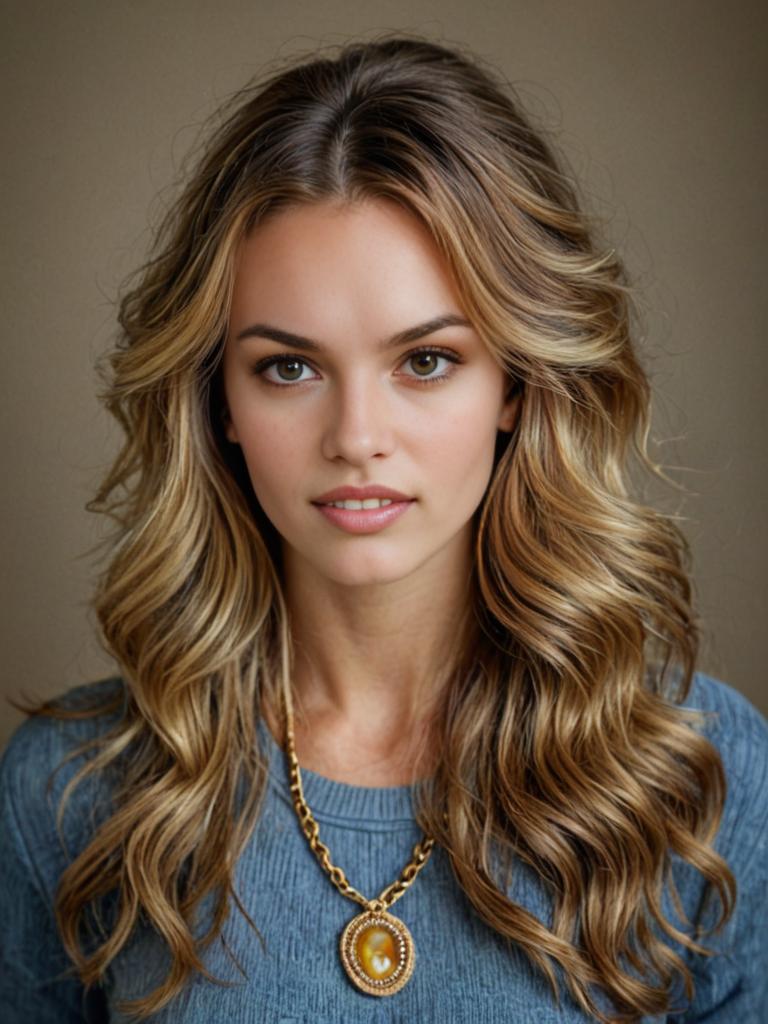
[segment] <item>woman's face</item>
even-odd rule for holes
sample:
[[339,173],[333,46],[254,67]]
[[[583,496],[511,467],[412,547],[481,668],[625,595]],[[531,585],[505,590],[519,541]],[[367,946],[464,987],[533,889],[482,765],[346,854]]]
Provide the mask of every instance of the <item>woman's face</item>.
[[[497,429],[512,430],[515,399],[505,404],[509,381],[470,325],[454,324],[391,346],[386,341],[438,317],[464,318],[449,272],[429,233],[413,214],[389,200],[375,200],[352,206],[317,204],[283,210],[257,227],[238,252],[232,307],[223,365],[225,397],[229,413],[225,436],[241,447],[256,498],[282,538],[284,564],[349,586],[392,582],[422,571],[432,578],[471,552],[472,519],[491,477]],[[394,489],[412,500],[385,513],[386,525],[378,525],[366,511],[341,514],[357,527],[334,522],[315,502],[328,491],[347,485],[362,487],[372,484]],[[313,341],[312,347],[264,336],[271,329]],[[441,350],[418,355],[422,348]]]

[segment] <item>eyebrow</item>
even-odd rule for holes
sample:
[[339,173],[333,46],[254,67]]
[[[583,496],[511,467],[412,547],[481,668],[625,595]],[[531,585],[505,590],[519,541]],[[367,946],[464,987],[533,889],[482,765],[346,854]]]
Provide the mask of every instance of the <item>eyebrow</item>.
[[[377,347],[381,351],[406,345],[449,326],[472,326],[471,322],[464,317],[456,314],[443,314],[432,318],[422,323],[406,329],[379,343]],[[259,337],[272,340],[285,345],[308,351],[323,351],[324,346],[316,341],[264,323],[258,323],[245,328],[236,335],[236,342],[252,337]]]

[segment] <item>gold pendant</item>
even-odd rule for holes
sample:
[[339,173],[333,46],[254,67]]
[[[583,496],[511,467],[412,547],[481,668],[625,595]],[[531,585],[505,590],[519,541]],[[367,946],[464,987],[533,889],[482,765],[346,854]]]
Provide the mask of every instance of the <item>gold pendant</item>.
[[354,984],[365,993],[380,996],[393,994],[402,988],[408,980],[413,970],[415,955],[413,940],[407,927],[401,920],[384,910],[365,910],[349,921],[341,935],[340,944],[341,959],[347,973]]

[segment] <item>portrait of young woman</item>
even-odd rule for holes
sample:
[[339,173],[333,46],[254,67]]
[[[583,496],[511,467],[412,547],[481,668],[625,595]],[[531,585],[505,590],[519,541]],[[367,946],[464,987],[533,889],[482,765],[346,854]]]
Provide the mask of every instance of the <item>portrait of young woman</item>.
[[93,609],[120,672],[32,707],[3,754],[0,899],[2,1020],[7,1024],[87,1021],[539,1024],[596,1021],[758,1022],[768,1020],[766,793],[768,725],[760,712],[725,681],[700,672],[687,540],[674,520],[637,498],[629,473],[660,474],[647,449],[651,386],[633,335],[633,290],[619,252],[605,243],[550,141],[537,131],[509,86],[461,48],[396,33],[287,65],[248,85],[227,105],[119,305],[119,336],[103,365],[103,402],[122,430],[122,447],[90,503],[113,527]]

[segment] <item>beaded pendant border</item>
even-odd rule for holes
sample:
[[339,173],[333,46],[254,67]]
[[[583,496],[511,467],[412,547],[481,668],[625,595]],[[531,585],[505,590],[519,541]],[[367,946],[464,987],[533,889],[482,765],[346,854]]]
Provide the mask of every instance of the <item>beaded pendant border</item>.
[[352,918],[345,927],[340,938],[340,952],[342,963],[349,977],[359,989],[367,994],[379,996],[391,995],[400,990],[410,978],[414,967],[415,949],[412,937],[407,927],[401,920],[384,910],[373,911],[366,910]]

